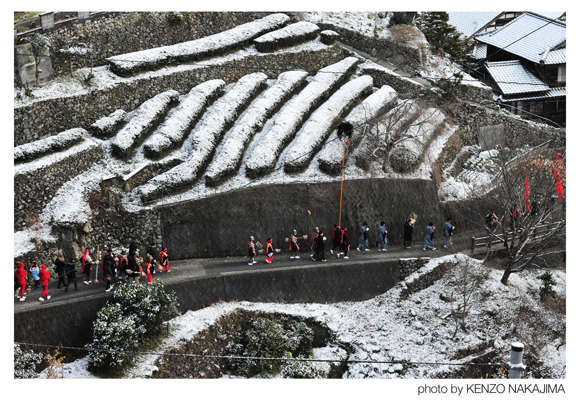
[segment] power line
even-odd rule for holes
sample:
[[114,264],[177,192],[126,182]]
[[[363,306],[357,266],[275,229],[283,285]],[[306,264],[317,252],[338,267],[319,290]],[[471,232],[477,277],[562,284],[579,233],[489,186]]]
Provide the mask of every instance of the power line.
[[[140,355],[151,355],[169,357],[189,357],[201,359],[247,360],[270,361],[324,362],[331,363],[373,364],[397,364],[420,365],[438,365],[463,366],[506,367],[505,363],[461,363],[439,362],[428,362],[397,360],[384,361],[378,360],[365,360],[351,359],[347,360],[335,359],[317,359],[295,358],[256,357],[250,356],[226,355],[208,355],[180,353],[155,352],[137,351],[133,351],[125,350],[125,353]],[[15,344],[36,347],[43,347],[57,349],[66,349],[88,351],[88,348],[57,345],[40,344],[20,342],[14,342]]]

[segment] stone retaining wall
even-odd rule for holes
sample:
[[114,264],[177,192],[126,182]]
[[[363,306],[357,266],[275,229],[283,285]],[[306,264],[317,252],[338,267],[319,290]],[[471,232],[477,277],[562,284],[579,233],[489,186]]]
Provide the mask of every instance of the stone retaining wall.
[[[189,279],[165,285],[167,290],[176,292],[181,312],[200,309],[221,301],[238,301],[300,303],[308,302],[323,303],[365,300],[385,292],[394,286],[399,275],[398,262],[394,261],[354,262],[331,265],[281,269],[268,269]],[[113,295],[104,292],[97,295],[50,303],[33,308],[22,309],[14,314],[14,341],[22,342],[82,347],[91,341],[92,325],[97,313]],[[62,353],[71,357],[79,357],[65,348]]]
[[[94,90],[89,93],[77,96],[39,101],[32,104],[14,109],[14,146],[20,145],[53,135],[73,127],[87,128],[98,119],[108,115],[117,109],[122,109],[129,112],[155,95],[173,88],[181,94],[187,93],[192,87],[211,79],[222,79],[229,84],[252,72],[261,71],[274,79],[281,72],[295,69],[313,72],[341,60],[349,55],[347,51],[337,46],[333,46],[319,51],[307,50],[296,52],[250,56],[241,60],[229,61],[216,66],[193,68],[189,70],[177,69],[168,75],[133,79],[119,83],[115,87],[104,90]],[[267,69],[263,66],[282,66]]]
[[400,44],[388,39],[367,36],[353,30],[347,29],[330,23],[318,22],[316,24],[323,30],[331,30],[337,32],[340,36],[338,40],[346,44],[380,59],[388,62],[397,66],[408,73],[412,74],[423,67],[423,59],[428,51],[415,46],[407,46]]
[[426,264],[431,260],[428,256],[423,258],[411,258],[399,259],[399,266],[400,274],[399,279],[402,280],[413,273]]
[[38,217],[42,210],[52,199],[60,187],[69,180],[88,169],[94,162],[100,160],[103,156],[103,152],[100,142],[95,144],[77,153],[72,153],[61,161],[49,165],[36,170],[27,171],[20,174],[15,174],[14,179],[14,230],[21,230],[25,228],[27,220]]

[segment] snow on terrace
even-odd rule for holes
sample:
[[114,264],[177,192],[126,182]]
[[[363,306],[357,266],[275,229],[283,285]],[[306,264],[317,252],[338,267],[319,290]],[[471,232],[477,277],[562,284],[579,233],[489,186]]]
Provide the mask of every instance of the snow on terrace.
[[[355,127],[360,125],[369,118],[374,117],[385,111],[388,107],[392,106],[398,95],[390,86],[384,85],[377,91],[363,100],[360,105],[357,105],[348,115],[344,120],[351,123]],[[323,171],[330,173],[338,173],[342,164],[343,146],[342,142],[335,139],[336,130],[334,130],[327,143],[318,155],[319,165]],[[351,137],[350,141],[349,152],[356,147],[362,136],[364,126],[354,130],[350,133]]]
[[261,19],[237,26],[229,30],[195,40],[121,55],[110,57],[105,60],[110,63],[112,71],[120,75],[131,74],[140,70],[156,68],[162,65],[186,61],[198,60],[202,57],[210,56],[218,52],[223,52],[237,45],[241,45],[267,32],[285,25],[290,19],[287,15],[279,13],[269,15]]
[[259,51],[268,51],[282,45],[282,46],[288,43],[294,43],[297,41],[303,41],[315,38],[320,30],[318,26],[310,22],[304,21],[300,21],[275,31],[263,35],[253,40],[256,47]]
[[117,134],[113,139],[111,143],[112,148],[115,154],[122,156],[126,155],[147,129],[154,125],[161,115],[167,111],[171,103],[179,100],[179,93],[173,89],[159,94],[141,104],[131,119]]
[[53,136],[29,143],[18,146],[14,148],[14,161],[17,162],[32,159],[47,153],[61,150],[71,145],[76,143],[89,136],[89,133],[85,130],[81,128],[74,128],[65,131]]
[[[480,353],[460,359],[453,358],[457,350],[472,348],[488,340],[492,345],[485,351],[496,351],[501,362],[509,361],[510,343],[517,340],[511,335],[514,323],[518,321],[518,311],[514,306],[524,305],[551,328],[562,328],[562,317],[544,309],[539,301],[538,290],[541,284],[536,271],[526,271],[510,276],[510,287],[500,284],[502,272],[484,267],[480,261],[459,254],[433,259],[398,285],[385,293],[365,301],[327,304],[310,303],[284,304],[280,303],[224,302],[196,311],[190,311],[169,321],[172,330],[155,351],[162,353],[182,344],[213,324],[221,317],[239,309],[260,312],[286,314],[316,321],[328,326],[337,337],[328,347],[314,350],[314,357],[343,358],[345,353],[340,344],[347,343],[354,347],[354,352],[349,358],[358,360],[468,363]],[[445,365],[433,366],[410,365],[405,369],[399,366],[357,363],[349,365],[345,378],[430,378],[445,374],[452,375],[462,367]],[[466,322],[471,330],[464,332],[460,330],[453,338],[454,327],[447,315],[454,309],[454,303],[447,303],[440,297],[454,291],[461,266],[466,266],[469,272],[483,274],[483,283],[472,296],[474,301],[469,308]],[[537,353],[547,378],[566,378],[566,345],[556,350],[556,345],[547,339],[548,334],[532,334],[542,340],[538,344]],[[454,265],[434,284],[405,298],[400,297],[407,286],[445,262]],[[130,378],[145,378],[158,369],[155,365],[156,355],[141,355],[126,376]],[[67,378],[87,378],[86,357],[64,366],[70,372]],[[556,293],[566,296],[566,272],[556,270],[552,272],[556,282]],[[518,331],[533,331],[532,327],[519,319]]]
[[241,77],[227,93],[214,103],[211,109],[206,112],[202,120],[194,129],[182,147],[183,156],[187,159],[182,163],[166,172],[154,177],[147,183],[138,189],[144,199],[155,195],[168,189],[182,186],[195,181],[201,169],[223,136],[225,128],[237,118],[239,112],[248,101],[261,90],[266,83],[267,77],[264,73],[254,73]]
[[220,79],[205,82],[191,89],[188,94],[170,114],[162,124],[144,143],[144,151],[146,156],[159,156],[162,152],[180,144],[182,140],[186,137],[188,129],[194,121],[198,118],[205,108],[209,100],[214,97],[223,90],[225,86],[225,82]]
[[315,104],[328,95],[344,77],[351,71],[358,61],[356,57],[348,57],[339,62],[320,69],[312,81],[295,97],[288,102],[278,114],[272,127],[264,139],[264,146],[256,148],[246,163],[246,172],[253,176],[273,167],[285,144],[290,140],[304,120],[305,116],[311,111]]
[[286,172],[296,171],[301,169],[307,165],[313,157],[313,153],[317,147],[322,144],[331,130],[334,124],[357,99],[372,90],[373,81],[372,77],[365,75],[348,82],[340,88],[324,103],[314,112],[298,133],[296,138],[286,155],[284,168]]
[[264,125],[265,121],[272,111],[279,107],[284,100],[304,82],[308,74],[303,71],[290,71],[282,73],[278,77],[277,82],[266,91],[251,104],[237,121],[235,125],[226,136],[219,151],[211,164],[208,168],[205,175],[206,185],[214,183],[224,176],[235,172],[241,161],[247,144],[253,135]]

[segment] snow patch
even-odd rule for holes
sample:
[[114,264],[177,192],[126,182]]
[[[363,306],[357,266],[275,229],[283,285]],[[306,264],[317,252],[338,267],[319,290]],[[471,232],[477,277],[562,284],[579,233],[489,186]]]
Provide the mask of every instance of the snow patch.
[[65,131],[53,136],[29,143],[18,146],[14,148],[14,162],[20,162],[36,158],[41,155],[51,152],[55,152],[70,146],[89,136],[89,133],[85,130],[81,128],[74,128]]

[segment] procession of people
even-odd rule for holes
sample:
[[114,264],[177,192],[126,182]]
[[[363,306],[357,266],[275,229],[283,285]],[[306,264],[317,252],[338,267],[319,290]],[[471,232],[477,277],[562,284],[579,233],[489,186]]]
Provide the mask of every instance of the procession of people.
[[[162,247],[158,254],[156,243],[150,243],[143,257],[139,255],[139,240],[133,240],[127,248],[110,246],[102,250],[98,246],[96,251],[87,246],[79,258],[64,259],[62,252],[57,253],[53,269],[57,276],[57,289],[68,292],[72,284],[74,291],[79,291],[77,275],[81,275],[84,284],[88,286],[97,285],[101,279],[105,284],[105,292],[111,292],[118,282],[139,282],[142,277],[146,284],[153,284],[154,277],[162,273],[170,273],[167,247]],[[326,246],[327,236],[320,227],[315,227],[311,234],[298,235],[296,228],[286,239],[290,259],[300,259],[299,251],[309,251],[309,260],[316,262],[327,262],[327,252],[336,258],[350,259],[348,255],[351,248],[348,237],[348,229],[335,222],[330,233],[332,245],[327,251]],[[22,301],[26,300],[25,293],[42,286],[42,293],[38,299],[42,301],[49,300],[51,296],[48,291],[51,274],[47,270],[47,265],[32,263],[27,270],[24,263],[15,263],[14,273],[15,279],[15,297]],[[271,264],[276,253],[281,253],[282,249],[275,249],[273,238],[268,238],[264,247],[251,235],[247,247],[248,265],[258,264],[256,258],[258,254],[265,254],[267,264]],[[413,235],[417,221],[417,215],[413,212],[405,219],[403,231],[404,248],[409,249],[413,240]],[[357,252],[370,252],[369,236],[370,228],[365,220],[359,228]],[[384,220],[378,223],[376,227],[378,252],[388,252],[388,231]],[[436,227],[431,222],[424,228],[425,235],[423,250],[436,250],[434,240]],[[454,227],[448,217],[442,226],[445,240],[444,248],[451,247]],[[500,224],[493,210],[486,218],[486,224],[492,229]],[[28,272],[33,280],[33,287],[27,284]],[[310,240],[305,246],[303,242]]]

